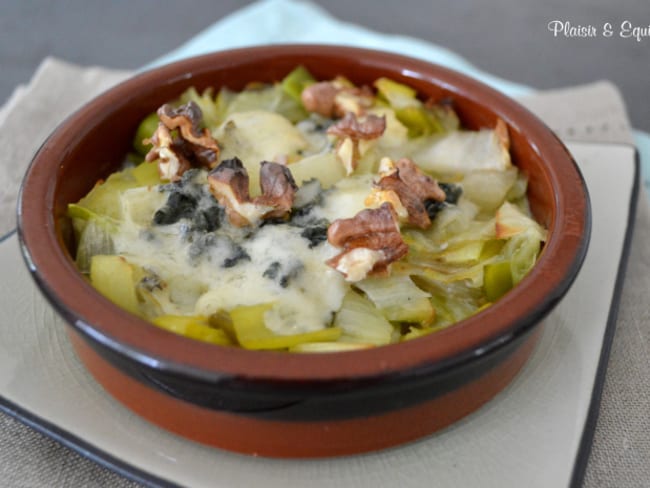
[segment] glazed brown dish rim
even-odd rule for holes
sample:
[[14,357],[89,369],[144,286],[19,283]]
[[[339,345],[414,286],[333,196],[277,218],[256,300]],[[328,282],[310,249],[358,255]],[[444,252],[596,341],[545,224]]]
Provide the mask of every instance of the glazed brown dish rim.
[[[36,154],[25,179],[19,202],[19,235],[24,256],[34,277],[55,307],[81,332],[106,346],[152,367],[208,378],[217,378],[224,375],[284,381],[312,381],[366,377],[400,373],[417,368],[445,368],[456,362],[486,353],[537,323],[567,291],[584,258],[589,234],[589,207],[586,189],[579,171],[567,150],[544,124],[518,104],[483,84],[440,66],[390,53],[332,46],[315,46],[285,45],[233,50],[192,58],[146,72],[124,82],[95,99],[74,114],[57,129]],[[45,161],[64,150],[58,146],[81,139],[79,127],[83,127],[112,106],[127,103],[156,79],[171,83],[192,78],[188,73],[213,70],[208,66],[221,62],[228,70],[228,59],[232,62],[241,56],[269,60],[276,56],[298,56],[305,53],[330,59],[342,54],[357,58],[360,65],[368,64],[415,75],[430,82],[436,81],[452,92],[489,107],[507,123],[511,130],[522,131],[535,141],[539,152],[554,161],[562,160],[564,170],[570,173],[571,182],[562,182],[554,163],[548,173],[564,191],[554,195],[556,210],[549,229],[550,239],[536,267],[512,292],[486,310],[436,334],[403,343],[362,351],[307,355],[252,351],[210,345],[180,337],[160,329],[118,308],[96,292],[78,273],[71,259],[63,249],[61,236],[57,234],[52,210],[48,205],[54,191],[42,175],[35,174],[35,166],[40,171]],[[562,271],[549,280],[547,265],[554,258]],[[582,231],[558,240],[557,235],[575,227]],[[33,199],[39,193],[45,195],[38,206]],[[491,316],[500,318],[486,325],[481,323]],[[567,185],[577,183],[578,191],[568,191]],[[564,211],[576,205],[582,212]],[[530,295],[540,299],[532,304]],[[524,308],[519,300],[526,300]]]

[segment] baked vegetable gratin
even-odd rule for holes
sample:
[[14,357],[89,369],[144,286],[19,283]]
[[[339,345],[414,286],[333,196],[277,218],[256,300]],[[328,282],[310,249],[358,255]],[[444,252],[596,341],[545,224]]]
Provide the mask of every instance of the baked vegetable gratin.
[[535,264],[547,231],[532,218],[526,196],[527,177],[511,163],[507,126],[499,119],[495,127],[472,131],[462,129],[451,100],[420,100],[413,88],[386,78],[376,79],[372,86],[356,86],[344,77],[317,82],[305,68],[299,66],[277,84],[252,83],[240,92],[190,89],[143,120],[134,136],[134,150],[120,170],[97,184],[83,199],[67,208],[77,237],[76,265],[98,291],[119,306],[163,328],[197,340],[252,349],[321,352],[373,347],[411,339],[443,329],[490,305],[520,281]]

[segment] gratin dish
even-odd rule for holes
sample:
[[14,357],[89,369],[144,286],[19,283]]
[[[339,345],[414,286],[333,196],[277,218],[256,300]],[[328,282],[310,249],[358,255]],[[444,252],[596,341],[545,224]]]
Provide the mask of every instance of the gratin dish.
[[[330,46],[272,46],[228,51],[186,60],[141,74],[98,97],[63,123],[37,152],[24,181],[19,202],[19,235],[23,254],[33,277],[47,298],[70,325],[68,332],[74,348],[91,373],[113,396],[146,419],[190,439],[239,452],[279,457],[333,456],[379,449],[412,440],[440,429],[475,410],[506,386],[525,363],[540,335],[544,318],[568,290],[584,259],[589,238],[590,220],[589,200],[584,182],[568,151],[538,119],[516,103],[484,85],[452,71],[424,62],[382,52]],[[343,73],[359,85],[383,76],[411,85],[424,97],[450,97],[465,127],[472,129],[494,126],[497,117],[508,125],[513,162],[529,176],[528,196],[534,216],[549,229],[549,236],[535,269],[511,291],[489,308],[443,331],[411,341],[367,350],[309,355],[253,351],[209,345],[180,337],[155,327],[122,310],[97,293],[76,270],[72,257],[72,229],[65,209],[120,165],[130,146],[134,130],[144,116],[191,85],[200,88],[225,85],[240,90],[247,82],[278,80],[301,63],[318,78],[327,79]]]

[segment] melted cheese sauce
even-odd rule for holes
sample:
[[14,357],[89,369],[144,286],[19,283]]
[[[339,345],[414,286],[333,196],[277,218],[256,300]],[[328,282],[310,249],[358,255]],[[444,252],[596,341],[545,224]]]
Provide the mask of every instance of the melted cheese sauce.
[[[329,325],[349,287],[343,276],[325,262],[340,252],[326,241],[310,246],[310,240],[300,234],[305,230],[304,224],[324,219],[330,222],[340,218],[350,218],[365,207],[364,202],[372,187],[372,174],[344,178],[332,187],[322,191],[318,200],[298,225],[268,224],[255,229],[232,227],[224,217],[219,229],[212,232],[194,232],[188,219],[181,219],[172,225],[153,225],[153,214],[164,205],[169,194],[164,188],[140,188],[122,193],[124,221],[113,238],[116,253],[123,255],[129,262],[160,278],[164,284],[163,290],[153,290],[159,313],[208,316],[219,310],[231,310],[238,306],[273,303],[274,307],[265,316],[265,325],[277,334],[294,334],[319,330]],[[198,202],[196,209],[204,210],[217,204],[207,190],[207,171],[201,170],[183,190]],[[238,255],[243,257],[225,266],[227,258]]]
[[[220,310],[231,310],[235,307],[274,303],[264,318],[266,326],[277,334],[294,334],[318,330],[328,326],[349,288],[343,275],[327,265],[326,261],[341,252],[326,241],[314,244],[302,234],[309,222],[350,218],[366,207],[365,201],[372,188],[374,174],[354,175],[344,178],[344,172],[333,171],[331,164],[341,162],[324,158],[334,150],[318,121],[306,120],[296,126],[277,114],[254,111],[233,114],[217,130],[217,138],[223,146],[221,160],[238,156],[247,167],[252,188],[259,187],[257,166],[261,160],[274,160],[280,155],[301,155],[310,161],[311,168],[301,168],[307,175],[317,166],[328,164],[326,171],[320,170],[326,181],[325,188],[311,206],[307,214],[292,224],[269,224],[255,228],[235,228],[223,216],[220,228],[211,232],[193,230],[190,220],[183,218],[171,225],[153,225],[154,213],[163,206],[173,188],[140,188],[122,193],[123,224],[113,238],[115,251],[161,280],[164,286],[152,291],[157,313],[180,315],[210,315]],[[196,212],[214,207],[216,202],[207,189],[207,172],[201,169],[181,191],[197,201]],[[297,182],[308,181],[306,176]]]

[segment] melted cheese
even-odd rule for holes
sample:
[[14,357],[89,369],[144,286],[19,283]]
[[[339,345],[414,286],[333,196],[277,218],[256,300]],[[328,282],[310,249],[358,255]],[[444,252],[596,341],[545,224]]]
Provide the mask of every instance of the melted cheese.
[[315,209],[315,214],[332,222],[337,219],[344,218],[352,218],[360,211],[367,207],[365,201],[372,190],[375,175],[369,174],[363,174],[359,175],[353,175],[345,179],[338,182],[327,194],[322,206]]
[[[158,293],[158,302],[164,314],[185,314],[210,315],[221,309],[228,310],[238,306],[273,302],[274,306],[264,319],[267,327],[279,334],[294,334],[322,329],[331,322],[334,312],[338,310],[348,287],[343,276],[324,262],[337,254],[338,250],[324,242],[310,249],[310,241],[300,235],[304,228],[284,224],[263,226],[250,235],[246,235],[246,230],[228,226],[207,235],[214,235],[205,246],[199,248],[199,253],[191,251],[197,247],[197,236],[190,242],[187,232],[187,223],[182,221],[168,226],[152,226],[146,229],[129,219],[123,223],[114,238],[115,250],[130,262],[158,275],[167,284],[164,293]],[[249,256],[230,267],[223,267],[224,258],[231,254],[235,243]],[[277,275],[273,278],[264,275],[273,266],[277,266]],[[336,200],[336,192],[327,201]],[[288,277],[283,287],[282,277]]]
[[[301,235],[305,228],[286,224],[272,224],[259,227],[235,228],[224,221],[218,230],[211,232],[192,231],[190,221],[184,218],[172,225],[151,225],[153,213],[165,203],[168,194],[151,189],[123,194],[123,206],[129,216],[114,237],[115,251],[132,263],[161,278],[166,286],[151,293],[161,314],[211,315],[219,310],[230,310],[238,306],[274,303],[265,316],[265,325],[277,334],[295,334],[318,330],[328,326],[349,288],[344,275],[327,265],[326,261],[340,252],[326,241],[310,247],[311,241]],[[319,204],[312,208],[305,222],[325,219],[330,222],[340,218],[350,218],[366,207],[365,201],[372,189],[373,174],[354,175],[341,179],[343,169],[331,152],[313,153],[323,149],[323,135],[307,139],[282,116],[266,112],[235,113],[219,128],[217,136],[224,147],[222,159],[237,156],[248,166],[281,154],[292,154],[304,149],[313,165],[314,157],[335,165],[336,171],[324,171],[316,164],[316,172],[332,173],[332,186],[325,190]],[[194,185],[182,187],[198,202],[199,211],[217,205],[206,189],[206,172],[202,169],[193,179]],[[345,274],[356,276],[370,269],[378,257],[361,251],[342,262]],[[258,185],[257,172],[248,167],[251,185]],[[241,257],[225,266],[226,259],[234,254]]]

